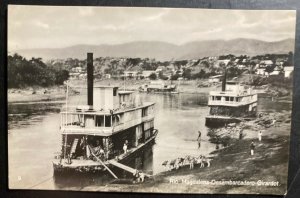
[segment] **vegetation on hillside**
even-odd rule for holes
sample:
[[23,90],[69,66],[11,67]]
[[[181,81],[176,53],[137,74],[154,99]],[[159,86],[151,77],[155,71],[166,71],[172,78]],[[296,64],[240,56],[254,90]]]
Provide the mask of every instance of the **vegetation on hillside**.
[[8,56],[8,65],[7,69],[8,79],[8,88],[17,88],[29,86],[41,86],[45,87],[53,85],[59,85],[63,84],[63,82],[69,78],[69,73],[67,70],[56,67],[48,66],[43,62],[41,58],[32,58],[30,61],[17,54]]

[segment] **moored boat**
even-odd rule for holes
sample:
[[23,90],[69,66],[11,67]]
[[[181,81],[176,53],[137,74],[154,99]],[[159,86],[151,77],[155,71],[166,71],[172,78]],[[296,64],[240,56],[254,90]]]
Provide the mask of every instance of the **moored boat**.
[[144,92],[161,93],[168,93],[177,94],[177,86],[175,84],[164,82],[166,81],[159,80],[157,81],[152,81],[148,84],[146,84],[142,85],[139,89],[140,92]]
[[242,85],[236,81],[230,81],[226,82],[226,72],[222,84],[222,91],[210,91],[208,98],[209,114],[206,118],[206,126],[216,127],[225,125],[228,123],[234,123],[242,121],[244,119],[250,118],[256,116],[257,108],[257,93],[249,86]]
[[73,171],[83,172],[96,171],[104,171],[108,170],[114,177],[118,177],[109,168],[115,166],[130,172],[134,173],[136,170],[121,163],[123,161],[131,157],[140,150],[154,142],[157,134],[159,130],[154,129],[154,110],[155,104],[151,102],[143,102],[137,97],[133,91],[120,90],[117,86],[93,86],[93,56],[89,52],[88,57],[87,71],[88,73],[88,105],[72,107],[67,105],[61,112],[61,122],[60,131],[62,135],[62,142],[61,151],[53,161],[54,174],[56,174]]

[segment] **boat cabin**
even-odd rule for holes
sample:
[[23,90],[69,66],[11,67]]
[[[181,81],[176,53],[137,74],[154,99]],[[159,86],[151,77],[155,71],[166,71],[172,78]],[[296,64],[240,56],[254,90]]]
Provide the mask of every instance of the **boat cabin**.
[[257,95],[250,87],[246,87],[242,85],[235,81],[228,81],[224,91],[211,91],[209,95],[208,101],[208,105],[210,108],[210,115],[215,116],[243,117],[249,115],[253,115],[256,113],[257,103]]
[[93,90],[93,106],[88,105],[78,106],[75,108],[70,107],[64,111],[61,112],[61,131],[63,135],[63,151],[64,155],[70,155],[73,160],[79,157],[87,159],[91,156],[91,149],[95,148],[96,152],[102,152],[102,157],[109,159],[122,153],[124,144],[126,144],[128,148],[135,147],[145,142],[153,135],[154,123],[154,103],[142,103],[138,96],[135,96],[133,91],[123,91],[118,89],[118,87],[106,86],[96,87]]

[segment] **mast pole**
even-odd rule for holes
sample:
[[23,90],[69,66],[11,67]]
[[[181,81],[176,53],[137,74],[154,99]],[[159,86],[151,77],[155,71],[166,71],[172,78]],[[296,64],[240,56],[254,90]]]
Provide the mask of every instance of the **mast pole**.
[[[124,73],[124,92],[125,90],[125,81],[126,75],[124,71]],[[125,70],[126,72],[126,69]]]
[[[67,88],[66,95],[66,112],[65,110],[66,117],[65,124],[67,127],[68,118],[67,120],[68,116],[67,118],[68,106],[68,81],[66,81]],[[64,142],[65,140],[64,145],[64,160],[66,158],[66,154],[67,140],[67,134],[65,134]]]
[[66,91],[66,126],[67,124],[68,118],[67,120],[68,116],[67,118],[68,106],[68,81],[66,81],[67,90]]

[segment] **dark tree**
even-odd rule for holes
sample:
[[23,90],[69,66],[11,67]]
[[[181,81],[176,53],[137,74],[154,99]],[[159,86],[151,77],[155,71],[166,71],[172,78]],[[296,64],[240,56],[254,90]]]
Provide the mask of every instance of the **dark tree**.
[[68,80],[69,76],[69,72],[66,70],[60,70],[56,71],[56,77],[55,84],[63,84],[64,81]]
[[149,75],[149,79],[152,80],[156,80],[157,79],[157,75],[154,73],[153,73]]
[[162,73],[164,72],[159,72],[159,76],[158,74],[159,79],[166,80],[169,78],[167,77]]
[[274,70],[274,66],[270,65],[269,65],[265,68],[265,72],[269,73],[269,74],[273,72]]
[[180,77],[178,73],[175,74],[171,76],[171,80],[176,80]]
[[183,74],[182,76],[184,77],[182,78],[191,79],[192,75],[191,74],[191,69],[184,69]]

